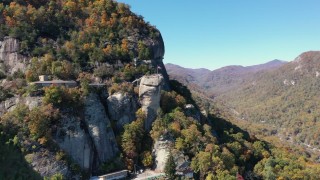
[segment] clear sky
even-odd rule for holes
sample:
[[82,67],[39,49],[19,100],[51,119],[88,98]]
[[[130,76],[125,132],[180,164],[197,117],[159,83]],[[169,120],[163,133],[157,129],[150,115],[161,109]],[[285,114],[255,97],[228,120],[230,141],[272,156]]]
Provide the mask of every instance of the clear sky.
[[196,0],[119,0],[119,2],[123,2],[130,5],[133,12],[143,16],[146,20],[159,29],[165,42],[166,52],[164,59],[164,63],[172,63],[191,68],[197,68],[204,67],[212,70],[221,67],[229,65],[251,65],[264,63],[274,59],[291,61],[301,53],[305,51],[314,50],[320,50],[320,0]]

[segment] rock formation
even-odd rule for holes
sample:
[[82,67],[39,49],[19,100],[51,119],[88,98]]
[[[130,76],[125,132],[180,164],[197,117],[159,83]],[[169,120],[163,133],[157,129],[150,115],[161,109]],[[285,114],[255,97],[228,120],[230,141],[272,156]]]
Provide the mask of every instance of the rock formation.
[[[95,170],[103,163],[107,162],[117,156],[119,151],[114,132],[120,132],[125,124],[131,123],[135,118],[135,113],[139,107],[138,98],[119,92],[109,96],[109,98],[107,93],[99,96],[95,93],[91,93],[84,99],[84,111],[79,114],[69,114],[66,112],[61,112],[61,118],[52,135],[53,140],[59,147],[63,151],[77,164],[84,170],[91,172]],[[139,95],[141,106],[147,117],[145,124],[145,129],[149,131],[160,107],[161,89],[169,90],[169,78],[162,61],[165,51],[163,40],[159,31],[157,38],[145,37],[143,41],[152,49],[153,55],[151,62],[153,67],[157,68],[160,74],[145,76],[141,79],[139,90]],[[20,41],[14,38],[6,37],[0,43],[0,73],[8,76],[13,74],[18,71],[25,72],[29,65],[30,58],[20,54]],[[32,167],[43,176],[51,176],[58,172],[63,173],[67,178],[72,176],[67,164],[62,161],[55,159],[55,153],[44,148],[29,155]],[[16,95],[1,102],[0,103],[0,116],[15,109],[20,104],[24,104],[31,109],[41,106],[42,102],[42,97],[23,97]],[[161,147],[164,144],[160,140],[156,146],[160,147],[158,153],[159,169],[163,169],[165,161],[161,155],[168,153],[168,148]],[[5,80],[1,80],[2,87],[9,89],[12,81]],[[140,38],[138,37],[132,37],[132,43],[136,45]],[[115,128],[112,129],[110,119],[115,123]]]
[[62,150],[64,150],[82,169],[89,170],[91,169],[93,162],[94,148],[91,141],[90,137],[85,131],[83,127],[81,127],[81,121],[79,118],[72,116],[63,116],[61,119],[61,125],[58,129],[54,138],[56,142]]
[[139,88],[139,96],[142,110],[145,112],[147,117],[145,123],[145,128],[147,132],[151,129],[153,121],[156,119],[157,113],[160,107],[161,90],[161,86],[163,82],[163,76],[159,74],[153,74],[155,75],[144,76],[142,77]]
[[122,130],[124,125],[130,123],[134,120],[135,120],[135,113],[137,110],[137,103],[134,98],[120,92],[119,92],[112,95],[107,98],[108,109],[108,113],[110,117],[111,120],[115,121],[117,129],[118,130]]
[[0,116],[1,116],[7,112],[10,111],[14,110],[19,104],[21,105],[23,104],[29,107],[30,110],[41,105],[42,102],[41,97],[22,97],[17,96],[10,98],[5,100],[5,101],[0,102]]
[[170,154],[170,148],[171,150],[174,143],[174,142],[171,138],[166,136],[167,135],[164,135],[160,137],[158,141],[155,142],[152,152],[155,160],[155,168],[154,166],[155,171],[160,172],[164,172],[165,165],[169,154]]
[[72,177],[71,172],[66,162],[61,160],[57,160],[55,154],[55,153],[50,152],[43,148],[40,149],[40,150],[32,154],[30,154],[26,155],[26,159],[28,159],[31,163],[31,167],[36,171],[43,177],[49,177],[54,175],[58,173],[60,173],[64,175],[64,177]]
[[97,152],[97,157],[98,162],[103,163],[113,158],[118,152],[118,148],[113,130],[109,119],[107,115],[103,105],[100,100],[97,94],[91,93],[86,97],[85,104],[85,117],[84,119],[90,135],[92,139]]
[[153,63],[154,67],[158,68],[158,72],[161,73],[164,79],[163,87],[161,87],[165,90],[170,90],[169,81],[169,77],[167,73],[166,69],[163,63],[163,59],[165,52],[165,48],[164,44],[163,39],[160,32],[159,31],[159,35],[155,42],[154,40],[152,45],[153,53]]
[[19,41],[16,39],[8,37],[7,37],[3,40],[5,41],[0,41],[0,65],[1,63],[4,68],[4,72],[5,70],[7,74],[12,74],[17,71],[20,70],[23,72],[25,72],[29,62],[28,58],[20,54],[19,53]]

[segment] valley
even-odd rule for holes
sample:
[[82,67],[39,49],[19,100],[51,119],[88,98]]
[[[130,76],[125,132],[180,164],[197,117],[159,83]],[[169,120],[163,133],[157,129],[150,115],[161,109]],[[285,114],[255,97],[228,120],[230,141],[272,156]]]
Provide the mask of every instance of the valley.
[[[316,154],[312,159],[317,160],[319,144],[318,134],[319,124],[318,118],[320,114],[317,110],[319,107],[319,91],[320,83],[319,78],[320,52],[314,51],[303,53],[291,62],[287,62],[276,60],[260,65],[247,67],[237,66],[229,66],[212,71],[205,70],[205,71],[184,68],[170,64],[165,65],[171,78],[177,79],[196,91],[201,90],[206,96],[211,98],[219,108],[226,110],[235,120],[236,124],[241,124],[244,122],[253,123],[263,127],[265,132],[256,132],[257,135],[267,136],[271,135],[277,137],[281,140],[293,145],[302,147],[311,153]],[[246,124],[244,128],[252,132],[257,131],[255,128],[249,128]],[[193,73],[199,71],[200,73]]]
[[[201,53],[207,39],[212,44],[216,44],[218,55],[221,47],[228,46],[225,51],[230,53],[230,42],[239,41],[238,37],[229,39],[228,31],[238,28],[224,28],[217,36],[225,35],[222,44],[211,42],[210,38],[198,33],[200,24],[190,33],[188,40],[196,37],[204,43],[186,43],[172,46],[172,42],[194,27],[188,23],[200,22],[207,18],[202,11],[197,21],[180,16],[176,11],[184,10],[195,17],[189,9],[185,10],[184,6],[191,2],[185,1],[181,9],[171,6],[177,1],[131,1],[132,4],[147,5],[148,14],[157,18],[169,18],[159,22],[159,29],[127,4],[112,0],[2,0],[0,4],[0,179],[11,180],[21,179],[50,180],[87,180],[116,178],[121,179],[139,179],[154,178],[158,179],[231,180],[251,179],[283,180],[318,179],[320,173],[319,154],[312,152],[314,148],[319,148],[319,105],[320,52],[314,51],[303,53],[291,62],[276,60],[260,65],[246,67],[240,66],[229,66],[212,71],[205,69],[188,69],[172,64],[163,65],[167,57],[180,48],[192,47]],[[188,27],[169,38],[167,30],[159,30],[161,26],[176,17],[180,18],[171,25],[169,33],[176,33],[180,23],[187,19]],[[205,3],[192,3],[190,7],[199,12],[194,6],[212,4],[212,8],[218,6],[209,1]],[[169,3],[163,9],[168,12],[159,11],[159,7],[151,3]],[[185,55],[186,51],[178,55],[180,59]],[[170,15],[169,10],[173,7],[175,11]],[[200,25],[212,25],[208,21]],[[217,12],[211,9],[205,13]],[[210,37],[216,35],[210,31]],[[189,63],[186,59],[182,65]],[[207,28],[214,31],[218,28]],[[176,6],[182,6],[180,1]],[[228,27],[234,23],[227,23]]]

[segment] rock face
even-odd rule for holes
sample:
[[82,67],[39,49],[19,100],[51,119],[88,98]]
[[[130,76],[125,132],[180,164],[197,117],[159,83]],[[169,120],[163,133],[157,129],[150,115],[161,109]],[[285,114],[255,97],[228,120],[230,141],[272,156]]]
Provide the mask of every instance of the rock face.
[[153,66],[158,68],[158,73],[159,73],[163,76],[163,80],[162,89],[168,91],[170,90],[169,80],[169,76],[168,75],[164,64],[163,63],[162,59],[155,59],[153,62],[152,60]]
[[11,98],[10,98],[4,101],[4,106],[6,111],[11,111],[15,109],[16,105],[18,105],[21,100],[19,97],[13,97]]
[[147,118],[145,122],[145,128],[147,132],[151,129],[153,121],[156,119],[158,109],[160,108],[161,88],[161,86],[163,82],[163,76],[158,74],[154,74],[156,75],[143,76],[140,83],[139,90],[139,96],[142,110],[146,113]]
[[176,170],[178,171],[182,171],[186,169],[189,169],[190,168],[190,164],[191,164],[189,160],[189,157],[183,154],[183,152],[176,150],[172,152],[172,156],[173,155],[176,166]]
[[55,138],[56,143],[58,143],[59,147],[69,154],[73,159],[82,169],[89,170],[91,169],[93,161],[94,151],[93,146],[91,140],[89,136],[81,126],[81,121],[80,119],[73,116],[63,116],[61,120],[61,127],[59,127],[54,138]]
[[36,171],[43,177],[49,177],[54,175],[58,173],[60,173],[67,177],[71,178],[71,172],[65,162],[60,160],[56,160],[55,155],[55,153],[50,152],[44,149],[40,149],[40,150],[32,154],[25,155],[27,160],[28,158],[31,163],[31,167]]
[[165,52],[165,48],[163,39],[161,34],[158,30],[159,36],[155,39],[157,40],[153,41],[152,45],[153,53],[153,58],[156,59],[160,59],[162,60],[164,56]]
[[165,48],[164,44],[163,39],[160,32],[159,31],[159,36],[156,41],[153,42],[153,47],[152,45],[153,51],[153,56],[154,54],[153,61],[153,65],[158,68],[159,73],[161,73],[164,79],[163,86],[161,87],[165,90],[170,90],[169,81],[169,77],[167,73],[166,69],[163,63],[163,60],[165,52]]
[[19,104],[21,105],[23,104],[29,107],[30,110],[41,105],[42,102],[41,97],[21,97],[15,96],[17,97],[13,97],[1,102],[0,103],[0,116],[1,116],[7,112],[10,111],[14,110]]
[[165,165],[169,154],[170,154],[170,150],[174,143],[174,141],[170,138],[168,138],[160,137],[158,141],[156,141],[154,145],[153,152],[152,151],[155,161],[155,171],[160,172],[164,172]]
[[29,107],[30,110],[36,107],[37,107],[41,106],[42,102],[42,97],[37,96],[35,97],[25,97],[24,100],[25,105]]
[[110,119],[116,122],[117,131],[118,130],[122,130],[124,125],[130,123],[134,120],[135,120],[135,113],[137,110],[137,103],[134,99],[133,97],[129,97],[128,95],[118,92],[108,97],[107,101],[108,107],[108,113],[110,117]]
[[93,141],[93,143],[97,152],[96,158],[99,163],[103,163],[113,158],[119,152],[114,133],[109,119],[106,114],[104,107],[99,98],[97,94],[91,93],[87,97],[85,101],[85,119],[84,119],[90,135]]
[[[57,127],[53,137],[55,141],[63,151],[64,151],[82,168],[89,171],[103,163],[115,157],[119,151],[117,145],[114,133],[109,118],[108,118],[104,107],[100,100],[98,94],[92,93],[88,95],[85,101],[85,109],[83,117],[79,116],[62,114],[59,126]],[[9,111],[13,111],[18,104],[23,104],[32,109],[41,105],[42,101],[42,97],[12,97],[0,103],[0,116]],[[49,156],[43,157],[35,156],[35,162],[32,163],[33,168],[41,174],[47,176],[53,173],[50,172],[63,172],[68,170],[60,169],[65,166],[61,162],[55,161]],[[114,106],[118,103],[123,103],[123,108],[118,115],[115,111],[112,116],[115,118],[119,118],[119,122],[123,122],[134,119],[134,114],[137,108],[133,105],[134,103],[130,98],[125,95],[112,96],[118,100],[112,101]],[[53,168],[50,164],[59,166]]]
[[23,72],[25,72],[29,61],[28,58],[20,54],[19,53],[19,41],[16,39],[8,37],[7,37],[3,40],[5,41],[0,41],[0,64],[3,64],[0,66],[4,66],[7,74],[12,74],[17,71],[20,70]]

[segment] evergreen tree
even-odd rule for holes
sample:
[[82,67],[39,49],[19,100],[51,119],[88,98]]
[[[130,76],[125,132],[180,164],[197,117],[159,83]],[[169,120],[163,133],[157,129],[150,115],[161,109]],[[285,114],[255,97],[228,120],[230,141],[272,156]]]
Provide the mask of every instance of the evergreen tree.
[[176,166],[175,161],[174,163],[174,158],[171,153],[170,153],[165,165],[165,169],[164,170],[166,175],[169,179],[173,179],[175,178]]

